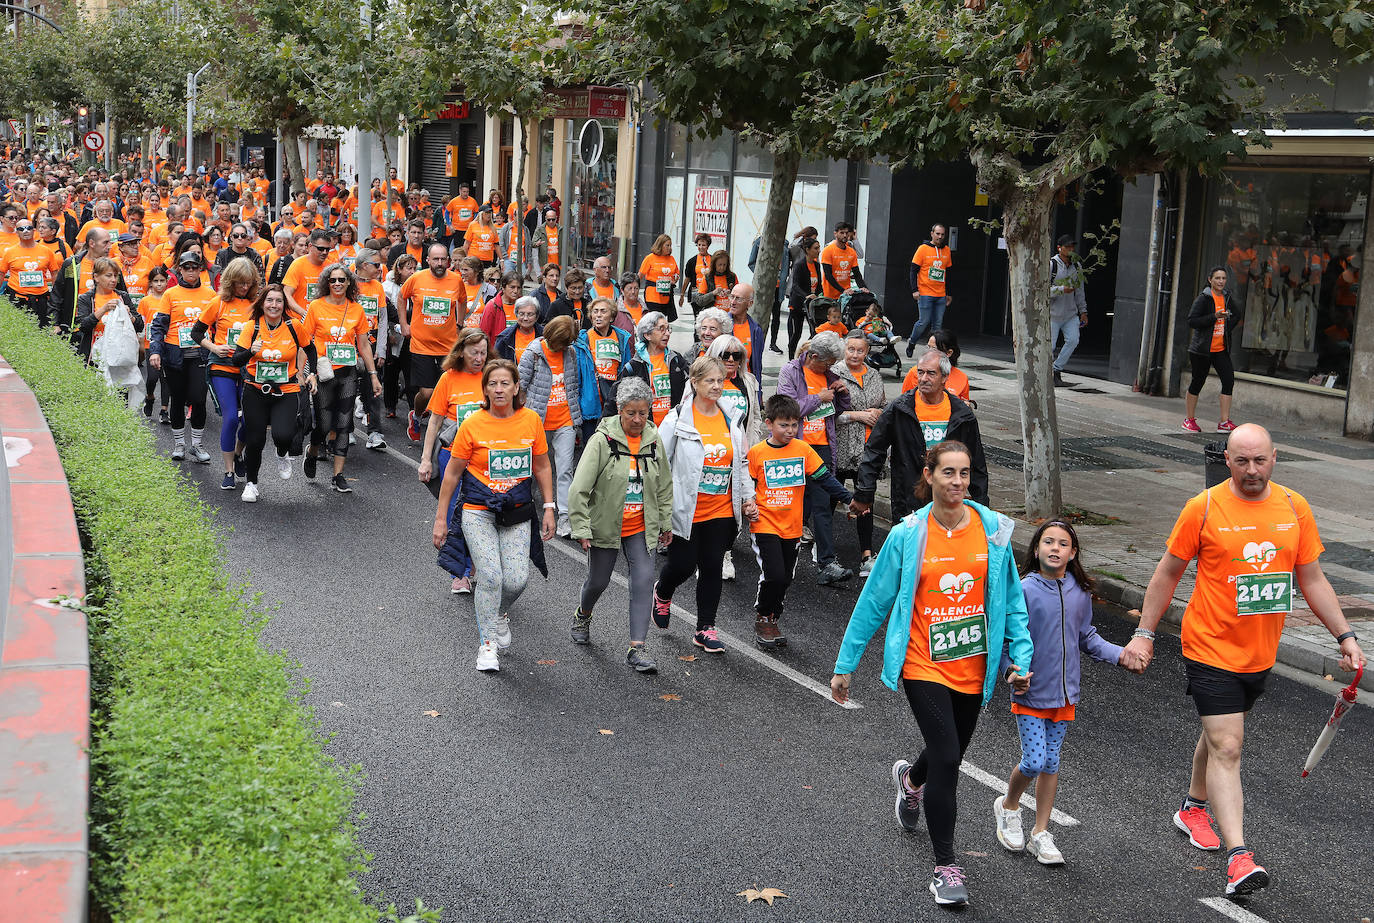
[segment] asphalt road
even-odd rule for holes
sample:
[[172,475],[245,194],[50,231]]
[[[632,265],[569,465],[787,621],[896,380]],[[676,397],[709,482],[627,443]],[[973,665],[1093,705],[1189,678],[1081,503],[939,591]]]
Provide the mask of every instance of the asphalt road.
[[[566,633],[583,571],[572,545],[556,539],[548,581],[536,575],[511,613],[515,641],[496,675],[473,670],[477,635],[470,597],[452,597],[428,539],[435,505],[404,457],[357,448],[347,466],[356,492],[346,496],[329,491],[326,477],[277,481],[269,450],[256,506],[220,489],[218,463],[183,466],[218,515],[230,571],[279,608],[263,634],[263,643],[288,650],[311,680],[308,696],[339,763],[361,765],[361,842],[375,857],[364,887],[406,907],[418,896],[453,920],[923,920],[943,917],[925,889],[933,857],[925,833],[905,834],[894,821],[889,767],[898,757],[914,758],[921,741],[904,699],[880,684],[880,646],[873,644],[853,683],[859,709],[845,709],[737,649],[710,659],[690,646],[690,616],[649,637],[662,671],[643,677],[625,666],[626,591],[615,582],[594,615],[591,647],[573,646]],[[1054,870],[1001,850],[993,834],[991,787],[961,775],[957,835],[973,898],[966,919],[993,921],[1119,920],[1357,922],[1374,914],[1366,841],[1374,811],[1367,770],[1374,762],[1370,710],[1357,707],[1322,766],[1305,782],[1298,771],[1332,704],[1331,692],[1275,674],[1248,724],[1245,771],[1250,842],[1275,879],[1271,889],[1243,905],[1201,903],[1223,894],[1224,857],[1191,849],[1169,818],[1185,789],[1197,725],[1184,685],[1177,638],[1164,638],[1146,677],[1096,663],[1085,668],[1083,701],[1064,749],[1058,808],[1078,824],[1053,828],[1068,865]],[[775,659],[804,677],[826,685],[858,585],[833,590],[814,585],[815,566],[804,555],[783,622],[791,645]],[[1020,754],[1005,692],[999,692],[981,718],[966,761],[1004,780]],[[726,633],[748,639],[756,569],[741,540],[719,623]],[[1097,621],[1104,636],[1124,643],[1131,626],[1105,606]],[[770,907],[736,895],[749,887],[777,887],[788,895]],[[405,457],[417,457],[397,421],[387,421],[387,435]],[[851,528],[841,524],[839,553],[852,566],[857,553]],[[693,607],[690,582],[676,600]]]

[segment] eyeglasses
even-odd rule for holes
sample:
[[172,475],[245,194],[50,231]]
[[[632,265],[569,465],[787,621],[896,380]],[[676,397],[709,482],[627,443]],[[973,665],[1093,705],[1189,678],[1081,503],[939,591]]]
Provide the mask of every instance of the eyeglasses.
[[722,354],[721,358],[728,361],[742,362],[744,358],[744,353],[741,351],[727,351]]
[[247,235],[243,233],[234,233],[230,235],[230,239],[247,239]]
[[346,278],[336,277],[328,280],[330,285],[347,285],[348,281]]

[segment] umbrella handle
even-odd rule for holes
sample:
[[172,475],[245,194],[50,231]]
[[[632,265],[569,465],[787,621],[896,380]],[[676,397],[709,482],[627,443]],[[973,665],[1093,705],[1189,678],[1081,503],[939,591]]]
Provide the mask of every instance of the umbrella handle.
[[1342,690],[1341,697],[1351,704],[1355,702],[1358,691],[1359,684],[1363,674],[1364,666],[1360,664],[1357,668],[1354,678],[1350,684]]

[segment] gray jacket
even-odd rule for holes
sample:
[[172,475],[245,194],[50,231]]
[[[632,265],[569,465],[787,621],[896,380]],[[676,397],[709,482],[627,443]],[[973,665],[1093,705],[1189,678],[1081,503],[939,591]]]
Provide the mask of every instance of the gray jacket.
[[1067,265],[1057,253],[1051,260],[1050,316],[1052,321],[1057,323],[1065,321],[1087,311],[1084,282],[1080,261],[1075,259]]
[[[842,359],[832,366],[831,371],[849,386],[850,410],[883,409],[886,405],[885,390],[881,372],[870,367],[865,374],[862,387]],[[859,421],[845,422],[841,413],[836,424],[836,444],[834,448],[834,461],[837,472],[857,472],[862,458],[866,442],[866,426]]]
[[[659,427],[659,435],[672,471],[673,491],[672,530],[677,537],[690,538],[705,457],[705,446],[693,420],[693,401],[685,399],[665,416]],[[742,527],[742,499],[753,496],[754,486],[748,475],[746,455],[749,447],[746,442],[743,429],[726,415],[731,437],[733,451],[731,496],[734,518]]]
[[[533,410],[543,419],[546,412],[552,385],[552,372],[544,353],[544,339],[540,337],[533,341],[525,351],[519,364],[520,385],[525,394],[525,406]],[[580,426],[582,421],[578,369],[578,359],[574,347],[570,345],[563,353],[565,394],[573,426]]]

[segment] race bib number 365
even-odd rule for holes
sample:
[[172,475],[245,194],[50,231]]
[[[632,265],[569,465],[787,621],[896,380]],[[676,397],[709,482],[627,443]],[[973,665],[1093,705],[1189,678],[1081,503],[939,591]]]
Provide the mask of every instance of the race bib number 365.
[[1236,579],[1236,604],[1239,617],[1292,612],[1292,574],[1288,572],[1239,575]]

